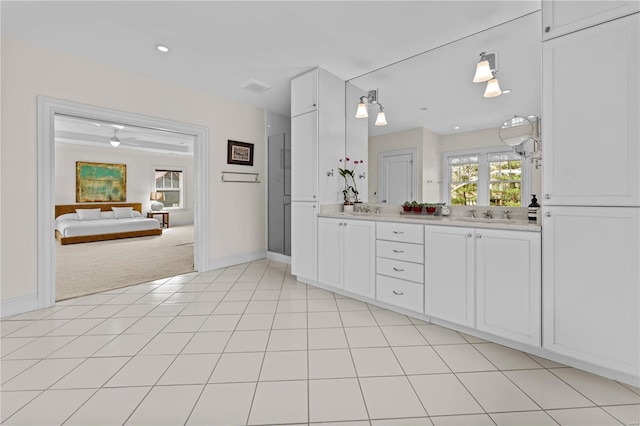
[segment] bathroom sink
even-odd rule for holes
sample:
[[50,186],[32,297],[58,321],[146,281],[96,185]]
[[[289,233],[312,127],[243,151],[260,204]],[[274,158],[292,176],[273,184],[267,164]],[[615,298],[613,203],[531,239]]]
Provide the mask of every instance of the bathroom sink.
[[486,218],[482,218],[460,217],[451,217],[450,220],[453,221],[458,221],[476,223],[485,223],[508,224],[518,224],[522,222],[522,220],[510,219]]

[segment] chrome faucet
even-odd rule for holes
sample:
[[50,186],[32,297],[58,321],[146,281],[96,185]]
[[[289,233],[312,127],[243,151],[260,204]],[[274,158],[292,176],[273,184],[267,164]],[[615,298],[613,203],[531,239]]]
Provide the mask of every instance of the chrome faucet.
[[471,218],[475,218],[476,210],[472,209],[473,210],[469,210],[470,214],[470,216]]
[[381,211],[380,207],[376,207],[376,211],[375,212],[376,214],[380,214],[381,212]]
[[493,217],[492,214],[491,210],[487,210],[483,212],[483,214],[484,218],[485,218],[489,219]]
[[505,219],[509,219],[511,218],[510,215],[512,212],[508,210],[504,210],[502,213],[502,218]]

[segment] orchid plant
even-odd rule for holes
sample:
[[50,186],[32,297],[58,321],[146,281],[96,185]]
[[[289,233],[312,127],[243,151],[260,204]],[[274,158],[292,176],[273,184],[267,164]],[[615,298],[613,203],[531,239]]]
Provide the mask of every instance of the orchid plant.
[[[346,158],[338,160],[343,164],[343,167],[338,167],[339,174],[342,176],[345,182],[345,187],[343,191],[342,190],[345,205],[348,205],[359,202],[359,198],[358,197],[359,193],[357,188],[355,171],[358,165],[358,164],[362,164],[365,162],[362,160],[353,160],[353,165],[350,169],[348,163],[351,161],[349,157],[344,157]],[[351,200],[351,194],[353,194],[353,202]],[[352,183],[353,184],[349,184],[349,177]]]

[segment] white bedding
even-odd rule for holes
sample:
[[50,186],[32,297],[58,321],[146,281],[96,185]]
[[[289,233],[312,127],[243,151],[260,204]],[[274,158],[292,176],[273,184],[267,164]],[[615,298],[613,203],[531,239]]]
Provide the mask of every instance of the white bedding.
[[79,220],[76,218],[62,216],[77,216],[74,214],[63,215],[56,219],[56,229],[61,233],[63,237],[70,237],[105,234],[146,230],[160,229],[160,224],[158,220],[150,218],[136,217],[123,219],[103,218],[99,220]]

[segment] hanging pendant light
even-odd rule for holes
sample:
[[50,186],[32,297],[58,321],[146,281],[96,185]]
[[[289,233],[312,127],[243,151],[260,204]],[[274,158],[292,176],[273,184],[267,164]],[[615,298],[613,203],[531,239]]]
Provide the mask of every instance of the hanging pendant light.
[[368,116],[367,106],[362,99],[358,105],[357,110],[355,117],[358,118],[367,118]]
[[380,104],[380,111],[377,116],[376,122],[374,124],[377,126],[382,126],[387,125],[386,117],[382,107]]
[[484,95],[485,98],[491,98],[499,96],[503,93],[502,92],[500,88],[498,80],[495,76],[496,75],[492,75],[492,77],[487,83],[486,89]]
[[117,130],[114,130],[114,135],[110,140],[110,144],[114,147],[116,147],[120,145],[120,141],[116,134]]
[[488,81],[492,79],[493,75],[491,65],[489,60],[486,55],[486,52],[482,52],[480,55],[480,60],[477,64],[476,72],[472,82],[479,83]]

